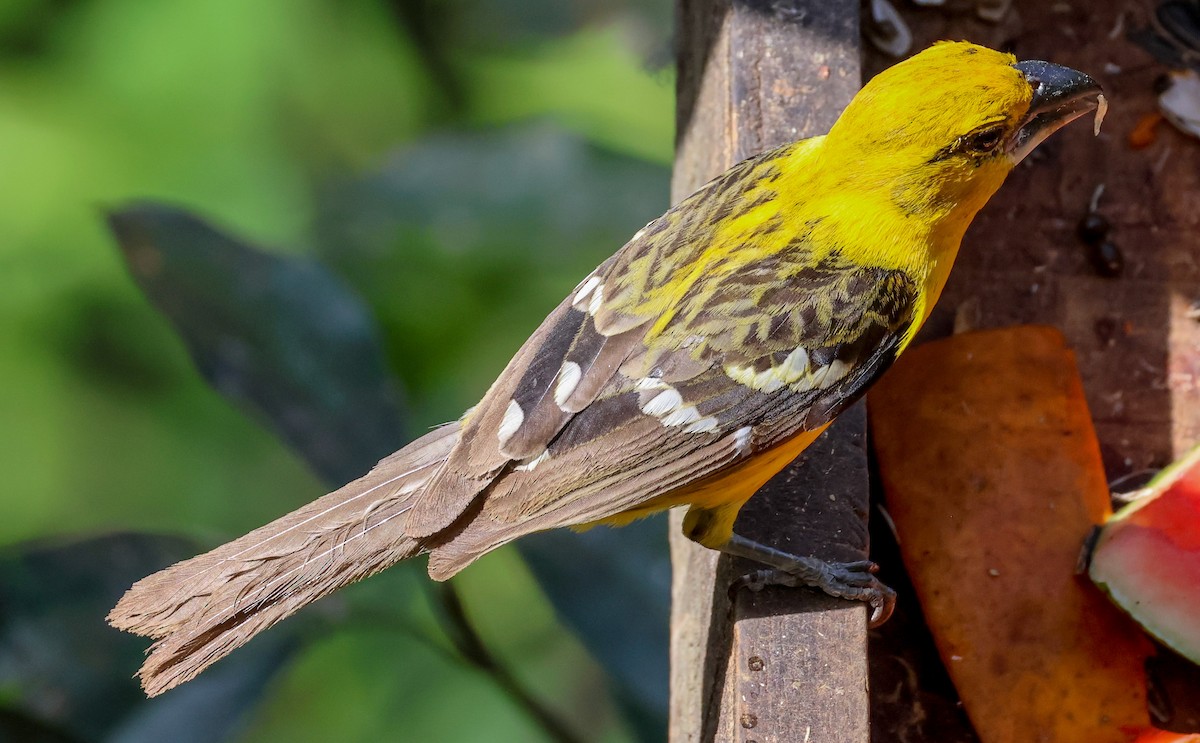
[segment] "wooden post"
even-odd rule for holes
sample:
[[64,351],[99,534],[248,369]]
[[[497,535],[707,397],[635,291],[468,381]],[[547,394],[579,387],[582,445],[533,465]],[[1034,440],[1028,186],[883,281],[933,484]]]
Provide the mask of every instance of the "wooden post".
[[[682,514],[672,515],[673,579],[670,736],[672,743],[720,741],[860,743],[868,740],[866,607],[805,590],[768,589],[757,595],[743,590],[730,601],[728,590],[733,578],[756,567],[695,546],[678,533]],[[676,202],[736,162],[772,146],[826,132],[860,86],[858,0],[679,0],[677,5],[678,55],[678,142],[672,195]],[[867,545],[865,521],[869,489],[864,441],[865,419],[860,406],[844,415],[806,454],[758,493],[739,517],[737,532],[782,549],[837,560],[863,559]]]

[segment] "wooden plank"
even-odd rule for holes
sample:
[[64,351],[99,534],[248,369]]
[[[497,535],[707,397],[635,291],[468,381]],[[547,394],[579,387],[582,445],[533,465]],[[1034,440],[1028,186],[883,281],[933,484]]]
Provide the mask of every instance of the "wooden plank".
[[[741,740],[782,741],[816,740],[852,743],[869,740],[869,724],[866,607],[861,603],[842,601],[816,592],[779,588],[753,593],[742,591],[733,602],[733,664],[737,671],[732,716],[746,733]],[[736,529],[774,547],[794,553],[814,555],[830,561],[866,560],[869,543],[866,520],[869,499],[865,409],[860,403],[842,415],[836,424],[794,463],[769,482],[740,513]],[[756,565],[741,559],[733,560],[735,574],[755,569]]]
[[[866,649],[866,608],[809,591],[768,589],[760,594],[739,593],[731,606],[727,590],[733,578],[755,567],[696,546],[679,534],[681,514],[672,515],[673,604],[670,741],[754,741],[761,743],[813,740],[852,743],[867,740]],[[858,6],[857,0],[796,0],[784,3],[761,0],[681,0],[677,5],[679,35],[678,140],[673,196],[677,201],[739,160],[773,146],[827,131],[860,85]],[[807,454],[754,497],[739,519],[738,532],[762,542],[827,559],[860,559],[866,548],[867,467],[863,443],[865,420],[860,409],[844,415]]]

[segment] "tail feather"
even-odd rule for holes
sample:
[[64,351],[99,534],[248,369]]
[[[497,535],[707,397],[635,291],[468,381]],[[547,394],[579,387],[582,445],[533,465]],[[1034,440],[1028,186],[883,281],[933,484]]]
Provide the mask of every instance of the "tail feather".
[[343,586],[376,573],[400,561],[427,551],[424,541],[405,535],[405,516],[460,436],[458,422],[440,427],[380,462],[372,471],[360,479],[234,541],[145,578],[134,585],[109,614],[108,621],[117,628],[157,639],[139,673],[145,691],[152,697],[186,681],[272,625]]

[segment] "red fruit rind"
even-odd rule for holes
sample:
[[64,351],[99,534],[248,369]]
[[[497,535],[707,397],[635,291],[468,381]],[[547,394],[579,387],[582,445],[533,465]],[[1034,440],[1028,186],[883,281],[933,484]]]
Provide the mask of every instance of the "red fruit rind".
[[1156,729],[1148,729],[1140,733],[1133,743],[1200,743],[1200,733],[1180,733]]
[[1089,569],[1091,579],[1151,634],[1183,656],[1200,664],[1200,446],[1166,470],[1148,486],[1142,497],[1123,509],[1106,523],[1094,548]]

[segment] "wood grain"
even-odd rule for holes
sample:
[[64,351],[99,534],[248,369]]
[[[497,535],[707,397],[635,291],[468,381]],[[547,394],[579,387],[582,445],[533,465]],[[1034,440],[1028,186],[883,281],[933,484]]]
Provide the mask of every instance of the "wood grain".
[[[734,578],[756,566],[726,558],[692,544],[679,534],[680,513],[672,518],[673,601],[670,741],[722,741],[859,743],[868,739],[865,607],[809,591],[768,589],[760,594],[738,593],[731,604],[727,589]],[[766,148],[825,132],[860,85],[858,3],[849,1],[681,0],[677,5],[679,37],[678,142],[672,197],[680,199],[733,164]],[[860,408],[847,413],[802,457],[755,496],[739,516],[737,533],[792,551],[838,560],[862,559],[867,545],[865,519],[869,490],[864,442],[865,418]]]

